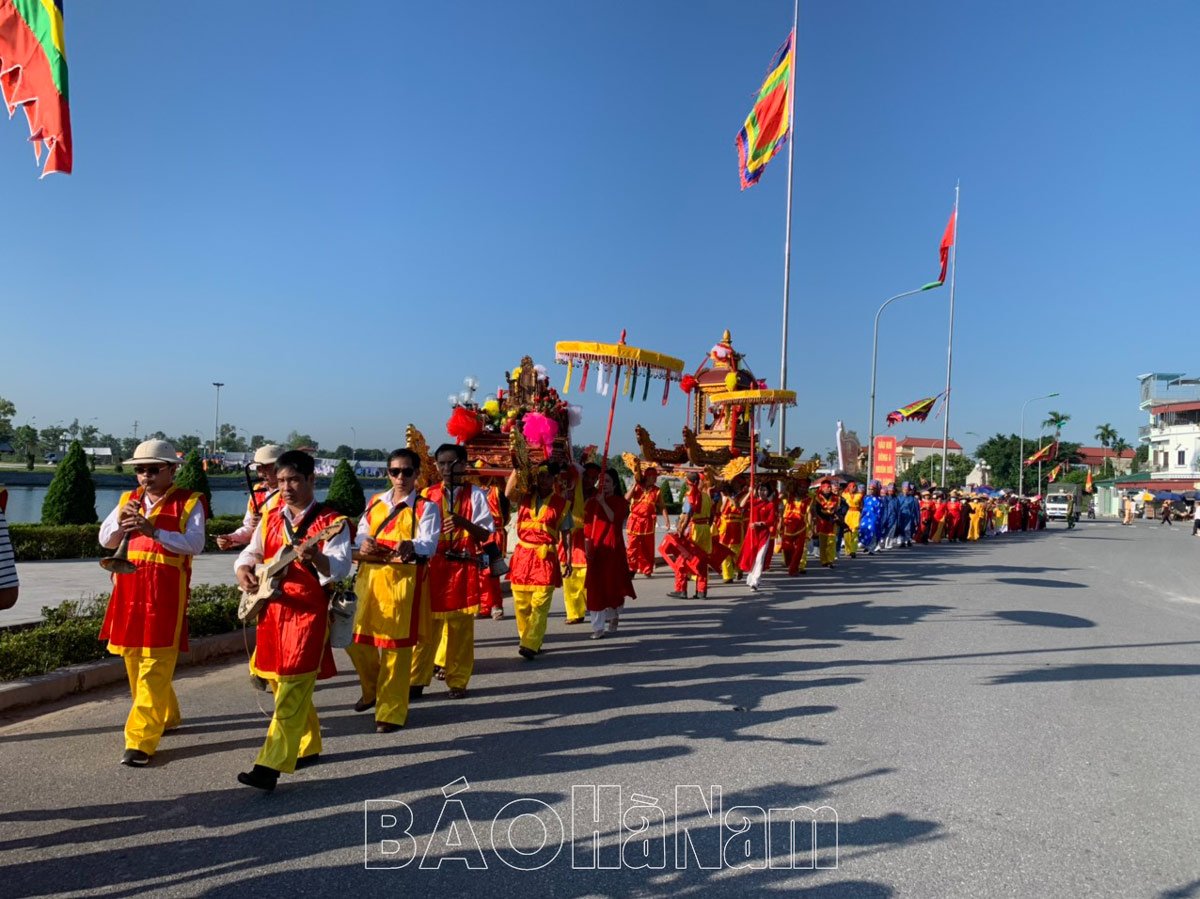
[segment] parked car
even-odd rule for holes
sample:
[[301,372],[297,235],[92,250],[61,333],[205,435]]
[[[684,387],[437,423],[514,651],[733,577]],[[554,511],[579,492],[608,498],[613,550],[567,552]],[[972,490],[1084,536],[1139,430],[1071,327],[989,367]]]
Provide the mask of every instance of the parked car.
[[47,452],[44,457],[44,461],[46,464],[55,465],[62,461],[64,457],[64,454],[60,452]]

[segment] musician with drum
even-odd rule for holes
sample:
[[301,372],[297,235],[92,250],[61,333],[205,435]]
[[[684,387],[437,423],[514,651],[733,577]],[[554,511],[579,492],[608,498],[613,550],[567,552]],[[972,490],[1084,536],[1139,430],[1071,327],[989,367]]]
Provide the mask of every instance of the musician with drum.
[[329,601],[324,585],[347,578],[352,565],[349,523],[345,517],[315,500],[315,464],[312,456],[294,449],[281,455],[275,464],[281,500],[269,509],[235,564],[236,577],[243,591],[260,593],[260,579],[273,570],[272,561],[295,554],[295,559],[275,574],[278,589],[259,613],[253,673],[268,680],[274,695],[275,707],[266,738],[251,771],[238,774],[239,783],[268,791],[274,789],[280,773],[293,773],[300,759],[313,760],[321,751],[320,725],[312,699],[316,681],[337,674],[329,641]]
[[99,543],[118,552],[100,563],[113,574],[113,588],[99,638],[108,640],[108,652],[124,657],[133,703],[125,725],[125,750],[120,763],[134,768],[149,765],[164,731],[180,724],[181,716],[172,680],[178,654],[188,649],[186,609],[189,595],[192,557],[204,551],[206,506],[200,493],[174,487],[173,481],[179,460],[174,446],[165,440],[150,440],[140,443],[129,461],[138,480],[137,489],[125,492],[100,527]]

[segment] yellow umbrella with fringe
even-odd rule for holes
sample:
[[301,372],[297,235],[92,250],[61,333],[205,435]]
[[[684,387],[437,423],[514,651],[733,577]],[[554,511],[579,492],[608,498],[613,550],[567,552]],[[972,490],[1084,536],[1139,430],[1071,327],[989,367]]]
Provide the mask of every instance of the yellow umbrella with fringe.
[[750,457],[750,516],[753,521],[755,490],[755,477],[757,458],[755,421],[758,410],[764,407],[770,408],[791,407],[796,405],[796,392],[791,390],[758,388],[720,392],[713,394],[709,399],[709,406],[728,407],[740,407],[746,409],[749,415]]

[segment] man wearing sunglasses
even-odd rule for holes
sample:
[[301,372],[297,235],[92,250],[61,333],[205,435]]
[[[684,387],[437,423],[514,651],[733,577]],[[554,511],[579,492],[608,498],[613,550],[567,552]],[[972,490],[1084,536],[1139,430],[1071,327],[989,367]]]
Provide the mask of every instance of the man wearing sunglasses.
[[353,641],[346,650],[359,676],[362,694],[354,709],[359,712],[375,707],[376,733],[391,733],[405,724],[408,711],[413,649],[419,643],[421,631],[428,631],[430,597],[424,562],[436,552],[442,527],[439,505],[419,496],[416,486],[421,461],[417,453],[406,448],[394,450],[386,460],[391,489],[372,497],[358,524],[356,549],[359,566],[354,584],[357,598]]
[[178,462],[175,447],[165,440],[148,440],[140,444],[129,461],[139,482],[135,490],[125,492],[100,527],[99,542],[104,548],[115,549],[127,538],[127,559],[137,567],[131,574],[113,574],[113,588],[99,638],[108,640],[108,652],[124,657],[133,702],[125,727],[125,751],[120,763],[134,768],[149,765],[164,730],[180,725],[181,715],[171,681],[178,654],[188,649],[186,610],[190,587],[191,558],[203,551],[205,536],[205,507],[202,494],[177,488],[172,484]]

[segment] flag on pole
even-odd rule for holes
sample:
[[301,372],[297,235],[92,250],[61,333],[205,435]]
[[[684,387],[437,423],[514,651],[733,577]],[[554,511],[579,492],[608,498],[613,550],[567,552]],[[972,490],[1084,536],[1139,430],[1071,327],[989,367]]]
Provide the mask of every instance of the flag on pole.
[[918,401],[889,413],[886,417],[887,427],[905,421],[925,421],[933,409],[936,402],[943,394],[939,394]]
[[1055,458],[1058,454],[1059,449],[1059,445],[1058,441],[1054,441],[1038,450],[1038,451],[1023,462],[1026,467]]
[[1094,484],[1091,470],[1089,468],[1086,475],[1084,488],[1084,492],[1090,494],[1094,492]]
[[40,162],[43,148],[47,153],[42,176],[53,172],[70,173],[72,169],[72,144],[69,111],[69,91],[63,20],[63,0],[0,0],[0,92],[11,117],[20,106],[28,119],[36,159]]
[[758,182],[766,165],[779,151],[790,133],[790,96],[794,55],[794,32],[774,56],[766,77],[758,93],[755,104],[736,139],[741,186],[743,190]]
[[957,209],[955,208],[952,212],[944,233],[939,249],[940,261],[940,271],[938,279],[925,285],[921,290],[927,290],[939,287],[944,284],[947,274],[951,249],[954,243]]
[[1063,463],[1058,463],[1049,473],[1047,480],[1048,483],[1053,483],[1062,471],[1063,467]]

